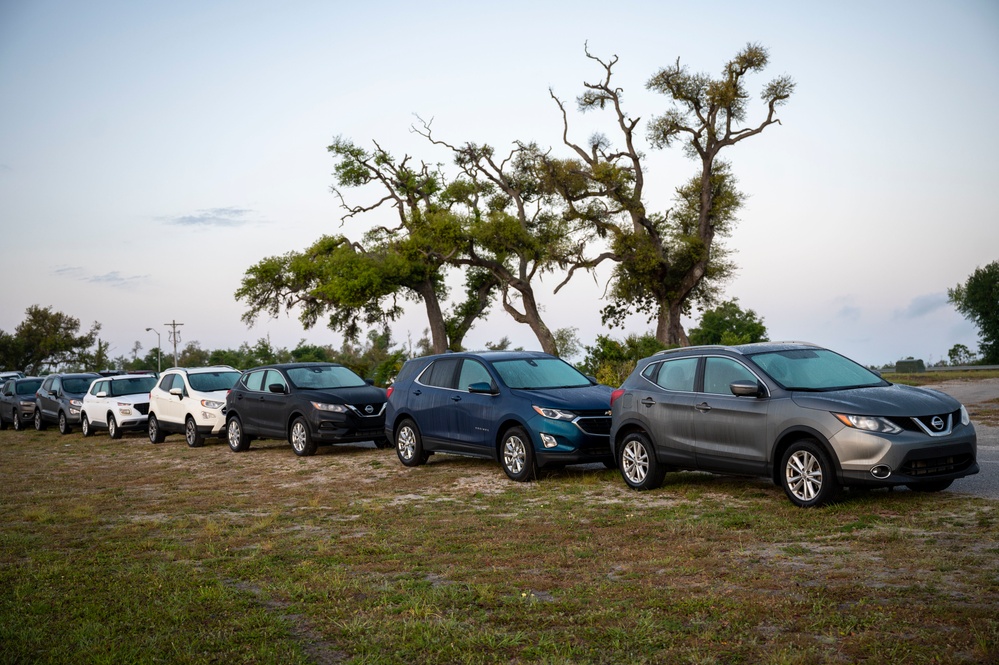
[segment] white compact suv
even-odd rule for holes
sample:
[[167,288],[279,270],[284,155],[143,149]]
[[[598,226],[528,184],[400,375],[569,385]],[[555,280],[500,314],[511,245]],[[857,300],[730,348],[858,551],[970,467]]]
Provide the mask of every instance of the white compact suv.
[[145,428],[149,404],[149,393],[156,382],[156,377],[150,374],[140,375],[125,374],[94,379],[82,400],[80,425],[83,436],[90,437],[96,429],[106,429],[112,439],[120,439],[124,431]]
[[205,436],[222,436],[225,432],[225,403],[227,393],[241,376],[241,372],[229,366],[212,366],[196,368],[171,368],[163,371],[157,384],[150,392],[149,399],[148,435],[151,443],[161,443],[169,433],[184,433],[187,444],[191,447],[203,446]]

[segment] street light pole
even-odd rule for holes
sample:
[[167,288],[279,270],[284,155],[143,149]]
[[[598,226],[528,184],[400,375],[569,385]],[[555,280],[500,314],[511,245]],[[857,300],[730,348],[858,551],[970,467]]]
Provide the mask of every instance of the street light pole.
[[161,373],[161,345],[160,341],[161,337],[159,332],[151,327],[147,327],[145,330],[148,332],[151,331],[156,333],[158,342],[157,343],[157,373]]

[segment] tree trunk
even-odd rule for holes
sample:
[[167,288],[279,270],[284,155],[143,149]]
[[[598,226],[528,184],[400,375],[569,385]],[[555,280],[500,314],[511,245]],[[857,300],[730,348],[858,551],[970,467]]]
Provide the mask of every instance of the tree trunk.
[[661,302],[657,320],[656,339],[662,344],[670,346],[689,346],[690,342],[681,324],[681,303]]
[[554,336],[542,319],[532,289],[518,290],[524,307],[524,313],[519,312],[508,301],[506,288],[504,288],[503,297],[504,308],[516,321],[527,324],[535,334],[544,352],[557,356],[557,349]]
[[429,326],[431,333],[431,341],[433,353],[437,354],[446,352],[448,348],[448,342],[445,321],[441,309],[437,293],[432,282],[428,280],[420,285],[418,291],[426,306]]

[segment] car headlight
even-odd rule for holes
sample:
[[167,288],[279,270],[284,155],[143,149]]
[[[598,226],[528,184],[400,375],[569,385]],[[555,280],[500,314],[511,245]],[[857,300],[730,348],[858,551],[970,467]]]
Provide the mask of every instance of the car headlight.
[[120,414],[126,416],[131,415],[131,408],[132,404],[120,402],[116,404]]
[[902,429],[890,421],[885,418],[872,416],[850,415],[834,413],[833,415],[846,426],[870,432],[890,434],[896,434],[902,431]]
[[206,399],[202,399],[201,404],[204,408],[213,409],[218,409],[225,405],[223,401],[210,400]]
[[311,402],[314,408],[320,411],[339,413],[346,413],[347,411],[346,406],[339,404],[331,404],[315,402]]
[[971,421],[970,416],[967,410],[963,404],[962,404],[960,408],[960,416],[961,424],[965,426],[969,425]]
[[72,399],[68,401],[72,407],[74,407],[78,408],[82,407],[82,400],[74,399]]
[[533,408],[538,414],[550,419],[557,420],[572,421],[576,416],[574,413],[562,410],[534,405]]

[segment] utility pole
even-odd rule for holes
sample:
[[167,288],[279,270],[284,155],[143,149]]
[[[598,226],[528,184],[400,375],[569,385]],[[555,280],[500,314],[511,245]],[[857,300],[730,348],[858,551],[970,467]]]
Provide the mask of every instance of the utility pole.
[[165,326],[171,329],[168,333],[168,339],[173,342],[174,356],[174,365],[175,367],[179,366],[177,351],[177,346],[180,341],[180,334],[177,328],[185,324],[182,323],[177,323],[174,319],[172,322],[163,324]]

